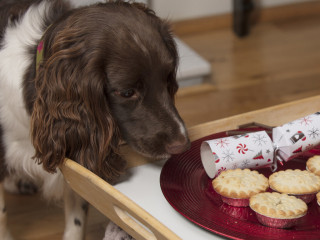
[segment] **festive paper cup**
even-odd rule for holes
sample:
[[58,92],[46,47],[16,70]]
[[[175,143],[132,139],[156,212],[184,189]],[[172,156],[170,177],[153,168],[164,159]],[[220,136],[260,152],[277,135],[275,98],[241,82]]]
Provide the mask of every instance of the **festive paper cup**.
[[240,199],[224,197],[225,196],[220,195],[223,202],[231,206],[238,207],[245,207],[249,206],[249,199]]
[[266,226],[276,228],[290,228],[297,225],[301,222],[301,220],[305,215],[290,219],[282,219],[269,217],[256,212],[255,211],[258,220],[260,223]]
[[224,203],[219,207],[219,211],[220,211],[234,218],[245,221],[249,220],[250,221],[254,221],[255,219],[255,215],[253,215],[251,209],[248,207],[235,207]]
[[218,139],[211,140],[203,142],[201,146],[201,158],[203,166],[207,174],[211,179],[218,175],[221,171],[239,168],[243,169],[248,168],[255,169],[263,167],[267,167],[271,165],[273,161],[274,150],[272,141],[265,131],[256,132]]
[[316,193],[313,193],[309,194],[287,194],[293,196],[294,196],[302,200],[306,203],[308,204],[309,203],[315,199]]

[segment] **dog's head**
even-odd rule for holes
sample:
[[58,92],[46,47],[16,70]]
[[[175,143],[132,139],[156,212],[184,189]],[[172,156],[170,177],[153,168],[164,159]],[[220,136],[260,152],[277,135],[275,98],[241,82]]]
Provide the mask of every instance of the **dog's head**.
[[44,166],[47,171],[54,171],[66,156],[76,161],[108,180],[113,169],[120,169],[115,160],[119,143],[123,140],[139,152],[147,156],[161,158],[180,153],[189,147],[189,141],[184,124],[174,106],[174,96],[178,88],[175,77],[177,68],[178,60],[176,47],[167,24],[155,16],[153,12],[141,5],[119,2],[98,5],[74,10],[48,29],[44,39],[44,59],[39,68],[36,78],[36,86],[37,94],[32,111],[32,137],[36,152],[35,156]]

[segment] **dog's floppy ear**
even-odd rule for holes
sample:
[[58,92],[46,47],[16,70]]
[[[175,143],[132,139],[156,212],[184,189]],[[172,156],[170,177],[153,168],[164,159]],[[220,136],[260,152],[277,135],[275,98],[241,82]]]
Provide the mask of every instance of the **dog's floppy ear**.
[[90,170],[107,180],[112,180],[118,176],[123,166],[115,161],[117,148],[120,140],[118,129],[110,113],[106,96],[105,75],[99,67],[92,56],[98,55],[88,48],[83,38],[84,34],[78,29],[60,31],[55,37],[53,41],[44,41],[44,59],[38,70],[35,81],[36,97],[31,116],[31,135],[33,144],[35,148],[35,159],[43,165],[44,169],[50,172],[55,172],[57,167],[64,161],[65,157],[71,158]]

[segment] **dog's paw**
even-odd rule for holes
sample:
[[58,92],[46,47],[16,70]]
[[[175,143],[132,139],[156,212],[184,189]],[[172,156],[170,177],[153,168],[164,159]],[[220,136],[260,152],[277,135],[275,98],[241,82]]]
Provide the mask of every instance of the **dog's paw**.
[[133,237],[128,234],[115,224],[114,224],[111,220],[107,226],[103,240],[135,240]]

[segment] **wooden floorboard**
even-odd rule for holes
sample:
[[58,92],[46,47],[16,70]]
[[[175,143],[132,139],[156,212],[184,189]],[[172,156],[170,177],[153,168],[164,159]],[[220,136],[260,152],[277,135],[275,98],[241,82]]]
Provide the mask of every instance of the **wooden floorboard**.
[[184,36],[180,38],[207,60],[209,61],[212,67],[212,73],[207,82],[213,86],[211,89],[203,88],[203,91],[194,91],[181,89],[176,101],[177,108],[188,126],[210,121],[229,116],[306,97],[320,94],[320,41],[316,40],[320,38],[320,16],[287,21],[263,23],[252,28],[249,36],[245,38],[237,38],[230,29],[224,29],[193,35]]
[[[62,239],[64,224],[64,216],[61,203],[49,203],[42,198],[40,194],[32,195],[17,195],[6,193],[6,201],[8,212],[8,223],[11,231],[16,240],[58,240]],[[90,240],[103,239],[105,228],[108,222],[108,220],[94,208],[90,208],[89,213],[86,239]]]
[[[188,127],[201,123],[265,107],[320,94],[320,16],[315,16],[294,19],[260,23],[252,28],[250,36],[242,39],[236,38],[229,28],[225,28],[195,34],[181,35],[181,39],[209,61],[212,67],[212,74],[208,79],[206,85],[198,87],[179,90],[176,105]],[[60,240],[63,232],[64,218],[62,209],[52,203],[48,205],[39,195],[31,196],[21,196],[6,194],[9,217],[9,226],[17,240]],[[91,209],[89,222],[87,240],[102,239],[107,221],[100,213]]]
[[[313,16],[318,16],[320,11],[320,2],[316,0],[308,0],[291,4],[281,5],[273,7],[267,8],[263,8],[259,5],[258,1],[254,1],[255,4],[254,11],[251,12],[250,16],[250,20],[251,24],[258,24],[266,22],[275,21],[285,21],[293,19],[302,18]],[[223,28],[231,28],[233,23],[232,15],[228,14],[215,15],[213,16],[207,16],[200,18],[185,20],[177,21],[172,23],[173,28],[176,34],[180,36],[190,35],[197,34],[204,32],[212,31]]]

